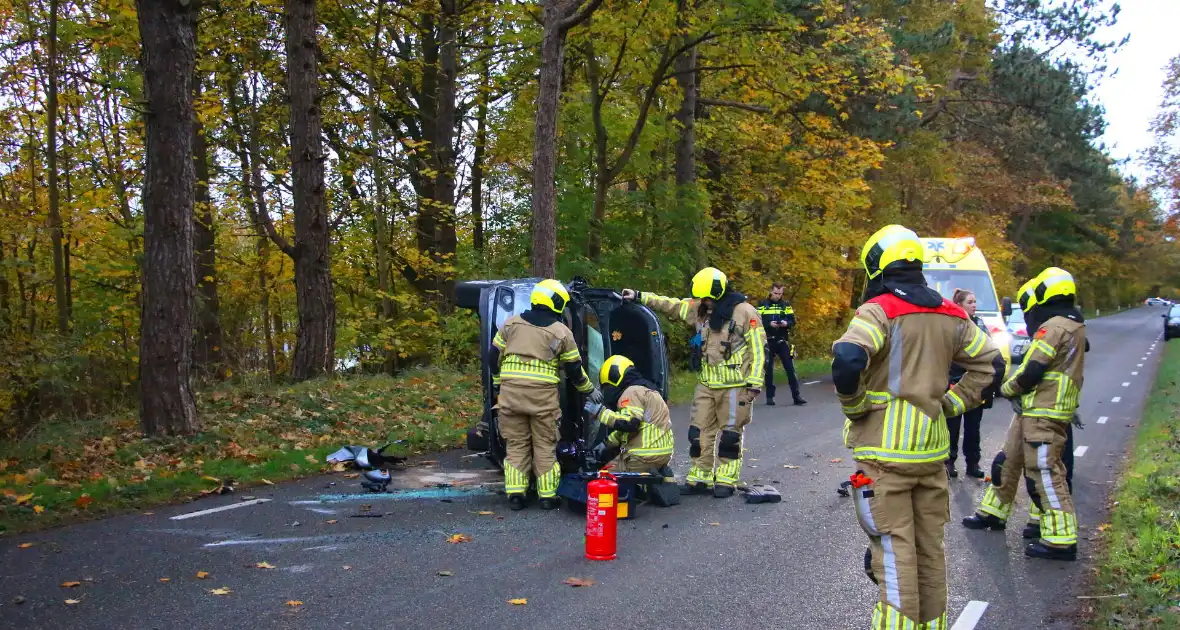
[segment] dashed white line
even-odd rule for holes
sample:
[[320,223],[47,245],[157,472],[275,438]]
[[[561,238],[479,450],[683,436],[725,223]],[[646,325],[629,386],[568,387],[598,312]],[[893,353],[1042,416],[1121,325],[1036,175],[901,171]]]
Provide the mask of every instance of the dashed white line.
[[1132,371],[1131,374],[1133,376],[1138,376],[1139,374],[1139,372],[1137,371]]
[[1141,363],[1136,365],[1138,366],[1137,367],[1141,368],[1145,365]]
[[1108,421],[1108,417],[1104,416],[1098,417],[1097,424],[1104,424]]
[[1074,457],[1081,457],[1085,454],[1088,449],[1088,446],[1078,446],[1074,452]]
[[173,516],[169,520],[183,520],[205,515],[234,509],[263,503],[271,501],[271,499],[255,499],[246,501],[189,513]]
[[816,380],[818,381],[813,381],[804,383],[804,385],[808,385],[817,384],[821,382],[821,381]]
[[1123,382],[1122,385],[1122,387],[1128,387],[1130,386],[1130,382]]
[[1118,403],[1121,401],[1121,397],[1113,397],[1111,401],[1113,403]]
[[979,622],[988,606],[987,602],[972,600],[966,606],[950,630],[973,630]]

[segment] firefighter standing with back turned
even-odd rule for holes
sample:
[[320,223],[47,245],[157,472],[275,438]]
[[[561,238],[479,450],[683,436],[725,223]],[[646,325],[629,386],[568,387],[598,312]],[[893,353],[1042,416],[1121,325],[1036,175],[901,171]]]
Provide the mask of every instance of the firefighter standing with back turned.
[[763,384],[765,336],[757,310],[746,302],[746,297],[728,287],[726,276],[719,270],[708,266],[692,278],[692,299],[678,299],[624,289],[622,296],[695,327],[697,333],[692,340],[694,368],[699,372],[692,410],[692,422],[689,430],[690,452],[693,461],[681,494],[711,494],[716,498],[731,497],[740,478],[744,429],[752,419],[752,408]]
[[774,363],[776,357],[780,359],[786,372],[793,399],[794,405],[806,405],[806,400],[801,397],[799,382],[793,364],[794,348],[790,341],[790,333],[796,323],[794,310],[790,303],[783,299],[784,285],[776,281],[772,286],[768,298],[760,303],[757,309],[761,316],[763,327],[766,332],[767,340],[765,383],[766,387],[766,405],[775,406]]
[[1071,274],[1059,268],[1051,267],[1023,286],[1017,297],[1025,312],[1029,330],[1037,330],[1023,362],[1001,389],[1001,394],[1011,400],[1015,412],[1003,450],[993,464],[993,482],[987,488],[975,514],[962,520],[968,529],[1004,529],[1023,475],[1033,480],[1036,493],[1030,493],[1040,517],[1040,540],[1029,544],[1024,551],[1027,556],[1046,559],[1076,561],[1077,543],[1077,520],[1062,455],[1067,441],[1068,426],[1074,420],[1082,386],[1086,340],[1084,318],[1075,305],[1076,286]]
[[507,455],[504,462],[505,486],[511,510],[524,509],[531,474],[535,474],[540,507],[547,510],[560,506],[556,494],[561,469],[556,459],[556,445],[561,414],[558,388],[560,381],[558,370],[562,367],[579,392],[586,394],[596,403],[602,400],[602,394],[587,377],[572,331],[561,320],[561,314],[569,301],[569,293],[559,281],[548,279],[538,283],[530,294],[531,309],[506,320],[494,339],[489,364],[492,368],[498,408],[500,432],[506,442]]
[[[923,245],[914,232],[893,224],[881,229],[866,242],[860,257],[868,276],[864,298],[846,333],[833,345],[832,377],[845,417],[845,445],[851,449],[859,470],[852,477],[852,492],[859,522],[872,542],[866,557],[866,570],[881,588],[870,626],[873,630],[945,629],[947,594],[943,528],[949,517],[948,479],[944,465],[950,447],[945,417],[958,415],[978,404],[983,390],[992,382],[998,349],[961,309],[927,286],[922,271]],[[947,373],[952,362],[964,367],[965,373],[957,385],[947,391]]]

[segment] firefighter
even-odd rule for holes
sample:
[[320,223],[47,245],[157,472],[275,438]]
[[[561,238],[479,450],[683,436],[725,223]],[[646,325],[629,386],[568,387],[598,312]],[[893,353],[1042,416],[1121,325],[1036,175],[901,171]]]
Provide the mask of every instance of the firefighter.
[[1031,557],[1071,561],[1077,558],[1077,521],[1063,456],[1067,443],[1070,423],[1074,420],[1083,381],[1084,357],[1087,346],[1084,318],[1075,305],[1076,285],[1071,275],[1060,268],[1050,267],[1023,286],[1017,295],[1031,330],[1036,330],[1023,362],[1001,389],[1001,395],[1011,399],[1015,415],[1009,427],[1005,446],[992,465],[992,485],[988,486],[974,515],[963,519],[963,525],[970,529],[1004,529],[1023,475],[1032,479],[1035,491],[1030,494],[1036,508],[1031,517],[1039,517],[1041,539],[1026,546],[1025,554]]
[[[870,622],[873,630],[946,627],[947,590],[943,527],[949,518],[949,481],[944,465],[950,447],[945,417],[959,415],[979,404],[983,390],[992,382],[996,361],[1004,361],[990,339],[955,305],[927,286],[922,271],[923,245],[914,232],[895,224],[877,231],[864,245],[860,259],[868,275],[864,299],[845,334],[833,344],[832,378],[846,419],[844,436],[859,470],[850,478],[858,520],[872,542],[866,557],[867,573],[879,582],[880,594]],[[948,371],[953,362],[965,370],[956,386],[946,389]]]
[[660,471],[668,465],[674,452],[674,441],[669,409],[655,385],[644,378],[630,359],[621,355],[614,355],[606,360],[600,370],[600,381],[605,391],[603,409],[598,416],[598,421],[611,429],[606,443],[613,450],[623,450],[615,461],[619,470],[625,472],[639,472]]
[[802,398],[794,366],[794,346],[790,342],[790,332],[796,324],[794,310],[790,303],[783,299],[784,284],[775,281],[772,286],[767,299],[762,301],[757,309],[761,316],[763,327],[766,332],[767,342],[765,377],[766,393],[766,405],[775,406],[774,362],[776,357],[780,359],[786,372],[793,399],[794,405],[805,405],[807,401]]
[[697,272],[691,283],[692,298],[678,299],[623,289],[624,299],[637,301],[672,318],[685,322],[697,331],[691,342],[693,350],[693,366],[698,372],[689,437],[692,464],[681,490],[682,494],[711,494],[716,498],[727,498],[733,495],[741,473],[744,429],[752,420],[752,409],[763,383],[765,336],[757,310],[746,302],[746,297],[728,286],[726,276],[718,269],[709,267]]
[[566,289],[559,281],[548,279],[536,284],[530,295],[531,309],[506,320],[494,339],[489,364],[492,368],[498,408],[500,433],[505,440],[507,453],[504,463],[505,487],[511,509],[520,510],[526,506],[526,495],[531,475],[535,475],[540,507],[547,510],[559,507],[556,493],[561,471],[555,455],[561,413],[558,388],[559,368],[564,369],[567,379],[594,402],[601,402],[602,394],[587,377],[573,333],[560,319],[570,298]]

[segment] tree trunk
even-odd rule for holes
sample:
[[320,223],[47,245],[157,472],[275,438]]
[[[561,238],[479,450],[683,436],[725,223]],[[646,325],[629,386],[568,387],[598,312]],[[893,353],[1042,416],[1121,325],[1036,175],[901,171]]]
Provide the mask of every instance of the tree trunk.
[[438,302],[440,312],[445,313],[451,311],[454,300],[454,267],[457,248],[455,189],[456,158],[454,148],[456,113],[458,63],[457,58],[456,25],[458,18],[457,0],[440,0],[442,11],[438,30],[439,56],[439,71],[437,79],[436,118],[434,122],[433,165],[435,171],[433,200],[438,212],[437,234],[434,248],[438,265],[436,284],[439,293]]
[[[221,356],[222,334],[220,323],[218,289],[216,277],[216,249],[213,207],[209,192],[209,179],[210,175],[208,145],[204,130],[200,122],[194,119],[193,136],[193,156],[196,181],[196,203],[194,227],[195,275],[198,296],[197,335],[194,351],[194,364],[221,380],[227,377]],[[198,82],[196,93],[200,94],[200,87]]]
[[287,88],[290,101],[290,133],[295,232],[295,241],[290,254],[295,264],[298,322],[296,348],[292,366],[292,378],[302,380],[334,371],[336,309],[329,256],[330,237],[325,200],[325,156],[323,151],[316,35],[316,0],[285,0],[287,69]]
[[[384,1],[378,0],[369,79],[369,94],[370,98],[369,127],[372,157],[373,182],[374,236],[377,261],[377,278],[380,295],[378,315],[388,330],[392,330],[393,310],[392,294],[393,290],[389,248],[391,247],[389,215],[384,194],[385,180],[380,148],[382,139],[379,110],[380,106],[380,95],[377,65],[380,46]],[[396,350],[391,347],[384,350],[383,371],[392,375],[396,369]]]
[[188,434],[200,429],[191,387],[190,375],[193,329],[193,208],[194,200],[192,79],[195,67],[195,6],[172,2],[137,0],[138,18],[143,50],[144,88],[148,111],[145,122],[146,169],[143,193],[144,245],[139,373],[141,426],[146,435]]
[[[703,201],[696,186],[695,135],[695,121],[699,89],[697,76],[693,69],[697,64],[698,52],[693,48],[677,58],[675,66],[676,79],[681,91],[681,102],[675,116],[680,132],[675,145],[674,170],[677,204],[679,208],[691,210],[695,236],[693,247],[695,267],[704,267],[707,263],[704,247],[704,229],[706,221]],[[685,0],[681,0],[682,11]]]
[[[490,87],[490,61],[485,60],[481,69],[481,80],[477,96],[477,122],[474,151],[471,169],[471,197],[470,201],[473,227],[473,247],[478,252],[482,252],[485,244],[484,227],[483,183],[484,175],[484,158],[487,142],[487,130],[486,125],[488,110],[487,100]],[[485,28],[485,35],[489,32]]]
[[591,92],[591,109],[594,132],[594,146],[593,157],[595,170],[594,181],[594,195],[591,216],[587,233],[587,254],[590,260],[598,262],[601,254],[601,235],[605,219],[605,211],[607,190],[610,184],[610,167],[607,154],[608,134],[603,120],[602,111],[604,96],[604,90],[592,41],[587,43],[587,57],[586,61],[587,77]]
[[49,215],[54,273],[54,283],[58,333],[64,336],[69,333],[69,301],[66,284],[65,271],[63,222],[60,214],[59,177],[57,159],[58,140],[57,136],[58,124],[58,74],[57,29],[58,0],[50,0],[50,6],[48,44],[48,85],[46,109],[48,145],[46,149],[47,155]]

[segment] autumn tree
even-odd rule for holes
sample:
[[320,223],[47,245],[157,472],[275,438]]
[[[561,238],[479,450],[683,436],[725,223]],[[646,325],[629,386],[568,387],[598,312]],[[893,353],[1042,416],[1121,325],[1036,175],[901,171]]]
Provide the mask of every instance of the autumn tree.
[[190,369],[192,348],[194,271],[193,254],[193,214],[195,187],[192,144],[193,134],[192,78],[195,66],[195,6],[159,0],[140,0],[137,5],[140,31],[143,44],[144,88],[148,110],[146,118],[146,172],[143,197],[144,219],[143,307],[140,322],[139,372],[141,425],[146,435],[188,434],[200,428],[191,387]]

